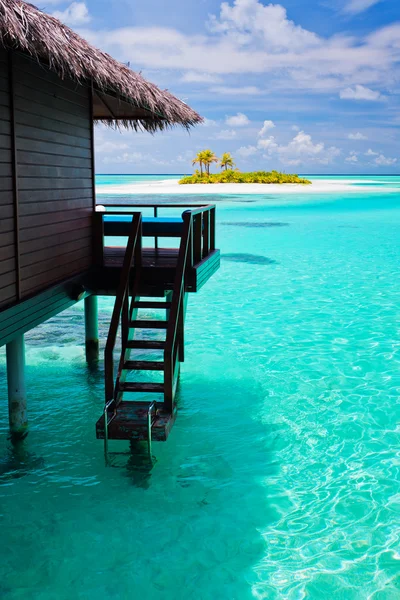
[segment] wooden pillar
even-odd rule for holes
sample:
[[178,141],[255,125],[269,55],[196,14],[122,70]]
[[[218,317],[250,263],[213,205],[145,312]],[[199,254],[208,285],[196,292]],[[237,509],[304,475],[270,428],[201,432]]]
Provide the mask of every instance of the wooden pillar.
[[85,298],[84,302],[85,312],[85,337],[86,359],[88,363],[94,362],[99,359],[98,318],[98,303],[97,296],[92,295]]
[[25,379],[25,344],[23,335],[19,335],[6,345],[7,367],[8,393],[9,411],[9,422],[11,437],[14,440],[19,440],[24,438],[28,433],[27,410],[27,405]]

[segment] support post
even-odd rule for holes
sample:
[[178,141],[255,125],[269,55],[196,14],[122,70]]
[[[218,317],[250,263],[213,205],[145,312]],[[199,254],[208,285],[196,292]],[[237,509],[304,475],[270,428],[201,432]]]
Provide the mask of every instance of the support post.
[[85,298],[84,302],[85,304],[85,336],[86,358],[87,362],[90,363],[98,360],[99,358],[98,320],[98,303],[97,296],[92,295]]
[[27,405],[25,379],[25,343],[23,335],[19,335],[6,345],[7,369],[8,391],[9,413],[9,420],[11,439],[15,441],[23,439],[28,434],[27,409]]

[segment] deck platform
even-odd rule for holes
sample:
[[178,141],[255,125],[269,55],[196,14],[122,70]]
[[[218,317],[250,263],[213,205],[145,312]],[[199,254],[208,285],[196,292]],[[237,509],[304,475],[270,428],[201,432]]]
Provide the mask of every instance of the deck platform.
[[[143,295],[163,295],[164,291],[173,289],[179,252],[178,248],[142,248],[142,271]],[[104,251],[104,265],[92,272],[89,286],[93,292],[100,295],[115,295],[119,284],[125,251],[124,247],[117,247],[105,246]],[[209,253],[209,255],[194,265],[187,272],[186,291],[193,293],[198,292],[220,267],[220,251],[216,249]],[[133,264],[130,276],[132,284],[134,279],[135,269]]]
[[[141,401],[122,401],[118,406],[118,410],[117,414],[111,422],[108,428],[109,438],[115,440],[124,440],[147,441],[147,412],[150,403]],[[176,410],[174,410],[172,414],[163,409],[162,404],[157,408],[152,427],[152,441],[166,441],[168,437],[175,420]],[[102,415],[96,424],[96,437],[99,439],[104,439],[104,415]]]

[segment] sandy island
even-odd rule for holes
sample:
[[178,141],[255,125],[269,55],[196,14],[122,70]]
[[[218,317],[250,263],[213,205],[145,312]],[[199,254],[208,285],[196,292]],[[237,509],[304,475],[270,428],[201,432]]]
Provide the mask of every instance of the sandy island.
[[[185,195],[242,195],[249,194],[253,195],[264,194],[302,194],[350,192],[359,192],[366,191],[371,192],[371,186],[365,189],[352,184],[379,183],[372,179],[367,181],[354,179],[342,180],[314,180],[312,185],[290,184],[197,184],[179,185],[179,179],[168,179],[170,180],[155,181],[147,183],[138,183],[115,185],[97,185],[96,192],[100,195],[128,195],[161,194],[172,195],[176,194]],[[385,191],[399,191],[394,188],[385,188]]]

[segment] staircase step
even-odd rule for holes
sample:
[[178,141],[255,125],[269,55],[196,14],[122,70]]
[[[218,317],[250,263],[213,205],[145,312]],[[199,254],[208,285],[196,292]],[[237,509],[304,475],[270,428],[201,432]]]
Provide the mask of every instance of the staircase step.
[[165,341],[143,340],[131,340],[127,342],[127,348],[134,349],[158,349],[163,350],[165,347]]
[[131,328],[154,329],[166,329],[168,325],[167,321],[147,320],[135,320],[130,322],[130,326]]
[[133,370],[140,371],[138,370],[159,371],[164,371],[164,363],[160,361],[126,361],[123,368],[127,370]]
[[171,302],[162,302],[142,301],[138,301],[133,304],[134,309],[135,308],[143,308],[166,309],[170,309],[171,307]]
[[156,383],[148,383],[142,382],[138,383],[126,382],[121,383],[121,381],[118,386],[118,391],[123,392],[149,392],[164,393],[164,384]]

